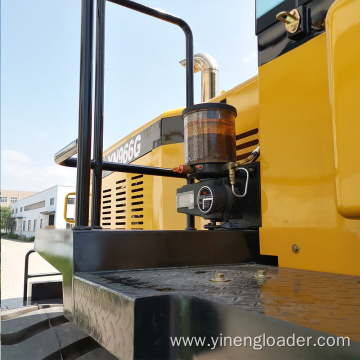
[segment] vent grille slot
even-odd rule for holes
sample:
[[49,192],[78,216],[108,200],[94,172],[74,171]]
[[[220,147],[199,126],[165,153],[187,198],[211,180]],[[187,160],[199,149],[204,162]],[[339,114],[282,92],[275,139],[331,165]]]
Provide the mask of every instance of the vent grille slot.
[[126,206],[127,190],[126,192],[127,187],[127,183],[126,179],[121,179],[117,181],[116,180],[115,199],[115,228],[118,229],[122,229],[122,230],[126,229]]
[[[137,175],[132,177],[131,178],[131,201],[132,199],[131,206],[131,229],[143,230],[143,226],[144,222],[143,223],[144,211],[144,179],[143,175]],[[140,199],[142,200],[135,200]]]
[[102,200],[101,221],[101,226],[104,228],[110,229],[111,227],[111,201],[112,203],[111,194],[111,189],[107,188],[109,189],[103,189],[102,192]]
[[141,174],[139,175],[137,175],[130,178],[133,180],[137,180],[135,179],[143,178],[143,175]]
[[236,156],[237,160],[242,160],[249,156],[251,152],[255,150],[259,143],[258,134],[259,130],[256,128],[251,130],[250,130],[240,134],[236,135]]
[[139,195],[134,195],[130,198],[134,199],[143,198],[143,194],[137,194]]

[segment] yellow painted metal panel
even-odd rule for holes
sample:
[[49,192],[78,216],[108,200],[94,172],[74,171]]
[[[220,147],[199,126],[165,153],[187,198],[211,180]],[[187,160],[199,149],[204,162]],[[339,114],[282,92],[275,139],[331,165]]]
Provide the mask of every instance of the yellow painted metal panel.
[[[209,102],[219,102],[222,100],[226,99],[227,104],[234,106],[237,110],[237,116],[235,124],[235,130],[236,134],[240,134],[255,128],[258,128],[259,124],[259,93],[258,76],[256,76],[238,85],[232,89],[210,100]],[[257,147],[255,146],[251,151]]]
[[[358,228],[332,227],[321,228],[315,227],[306,227],[305,223],[304,226],[295,228],[260,228],[261,254],[274,255],[278,256],[278,265],[282,267],[309,270],[360,276],[359,262],[360,244]],[[294,243],[298,246],[299,252],[295,253],[291,250]]]
[[328,54],[329,79],[334,136],[336,191],[337,209],[343,217],[360,219],[360,164],[357,156],[360,152],[360,143],[359,139],[360,129],[359,115],[360,111],[360,73],[359,69],[360,59],[360,48],[358,44],[360,37],[360,2],[356,0],[337,0],[328,11],[326,22]]
[[[255,128],[258,128],[259,120],[259,101],[258,76],[252,78],[235,89],[228,94],[227,99],[227,103],[237,108],[238,114],[236,120],[235,126],[235,130],[236,134],[240,134]],[[257,147],[255,146],[249,151],[252,151]],[[258,134],[256,137],[258,138]]]
[[[176,206],[176,189],[186,184],[186,180],[182,179],[161,177],[155,176],[153,179],[153,203],[152,214],[148,215],[153,217],[153,229],[169,230],[173,229],[178,230],[182,230],[186,228],[186,215],[177,213]],[[152,152],[153,160],[151,166],[169,168],[173,168],[183,163],[183,143],[164,145],[153,150]],[[139,162],[142,159],[138,159]]]
[[[293,50],[264,65],[259,68],[260,134],[261,153],[262,219],[263,226],[260,230],[260,248],[263,255],[278,255],[280,266],[355,275],[360,275],[360,264],[358,257],[360,246],[360,221],[349,220],[339,215],[336,207],[335,170],[334,166],[333,137],[328,82],[326,36],[322,34]],[[292,244],[297,244],[301,249],[296,255],[292,250]]]

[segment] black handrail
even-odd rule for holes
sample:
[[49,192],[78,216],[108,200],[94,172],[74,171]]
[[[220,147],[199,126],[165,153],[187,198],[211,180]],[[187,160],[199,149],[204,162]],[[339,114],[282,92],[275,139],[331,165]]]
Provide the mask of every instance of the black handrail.
[[[187,178],[186,174],[180,174],[175,172],[171,169],[167,168],[162,168],[137,165],[119,163],[115,163],[103,161],[102,170],[107,171],[123,172],[128,173],[149,175],[158,176],[177,178]],[[62,165],[69,167],[77,167],[77,162],[78,162],[76,158],[70,158],[62,162]],[[91,169],[95,168],[97,164],[96,164],[95,160],[91,160]]]
[[[105,0],[97,0],[97,10],[96,17],[97,21],[96,54],[96,78],[95,101],[95,108],[94,155],[95,165],[92,177],[92,187],[91,228],[100,228],[100,217],[102,174],[102,170],[106,170],[104,164],[102,157],[103,149],[103,124],[104,80],[104,54],[105,32]],[[130,0],[107,0],[113,3],[151,16],[179,26],[184,32],[186,37],[186,59],[187,63],[186,72],[186,106],[191,106],[194,102],[193,69],[193,38],[191,30],[188,24],[183,20],[175,16]],[[162,176],[178,177],[170,174],[169,169],[151,169],[148,167],[143,167],[143,173]],[[123,165],[121,171],[119,167],[114,171],[132,172],[126,170],[126,165]],[[187,219],[187,228],[191,227]]]
[[107,0],[111,2],[128,8],[151,16],[179,26],[184,32],[186,37],[186,102],[186,106],[188,107],[194,104],[194,89],[193,82],[194,77],[193,68],[194,68],[193,61],[193,37],[192,32],[189,26],[185,21],[180,18],[173,15],[157,9],[149,7],[145,5],[129,0]]
[[[90,171],[93,167],[92,220],[92,227],[100,227],[101,184],[102,180],[102,171],[107,170],[148,174],[152,175],[176,177],[183,177],[169,169],[155,168],[123,164],[105,163],[102,158],[103,144],[104,73],[105,12],[105,0],[97,0],[96,72],[95,111],[94,153],[94,160],[90,159],[91,141],[91,128],[92,122],[91,109],[92,75],[91,71],[92,59],[93,25],[92,21],[93,9],[92,0],[82,0],[81,50],[80,72],[79,121],[78,152],[78,159],[66,159],[62,165],[69,166],[77,166],[77,179],[76,190],[77,198],[75,212],[75,225],[73,229],[91,229],[87,226],[89,218]],[[186,38],[186,107],[191,106],[194,102],[193,65],[193,36],[190,28],[185,21],[171,14],[128,0],[107,0],[114,3],[168,22],[177,25],[184,31]],[[187,229],[194,229],[194,216],[187,215]]]
[[25,256],[25,263],[24,274],[23,301],[24,305],[25,305],[27,301],[28,285],[28,279],[31,278],[37,277],[54,276],[63,275],[60,273],[53,273],[33,274],[28,274],[29,258],[30,255],[36,251],[34,249],[30,249]]

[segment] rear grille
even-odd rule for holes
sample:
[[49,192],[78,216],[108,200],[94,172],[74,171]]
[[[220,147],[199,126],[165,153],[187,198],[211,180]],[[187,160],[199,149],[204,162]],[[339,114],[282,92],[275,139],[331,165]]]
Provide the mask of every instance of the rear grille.
[[131,229],[143,230],[144,206],[144,179],[143,175],[138,175],[131,177],[131,207],[130,205],[131,213]]
[[236,156],[237,160],[242,160],[249,156],[255,149],[258,145],[259,144],[258,133],[259,132],[258,128],[254,128],[256,129],[253,129],[237,135],[236,138]]

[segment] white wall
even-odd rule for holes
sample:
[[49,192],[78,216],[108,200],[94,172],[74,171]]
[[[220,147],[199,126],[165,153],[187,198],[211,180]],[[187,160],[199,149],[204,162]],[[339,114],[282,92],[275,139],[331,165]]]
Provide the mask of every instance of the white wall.
[[[65,195],[70,192],[75,192],[75,187],[61,186],[55,186],[53,187],[31,196],[12,204],[11,207],[14,211],[12,215],[16,220],[16,228],[14,232],[19,235],[22,235],[28,237],[35,236],[34,223],[36,219],[36,228],[46,228],[49,224],[49,213],[54,215],[54,226],[59,229],[66,229],[66,223],[63,217],[64,209],[64,203]],[[29,205],[41,202],[41,201],[45,201],[44,206],[36,209],[25,211],[25,207]],[[50,206],[50,199],[54,198],[54,204]],[[25,230],[23,230],[23,221],[25,221]],[[31,222],[31,226],[29,231],[29,219]],[[21,207],[23,211],[20,211]],[[21,221],[21,227],[19,226]]]

